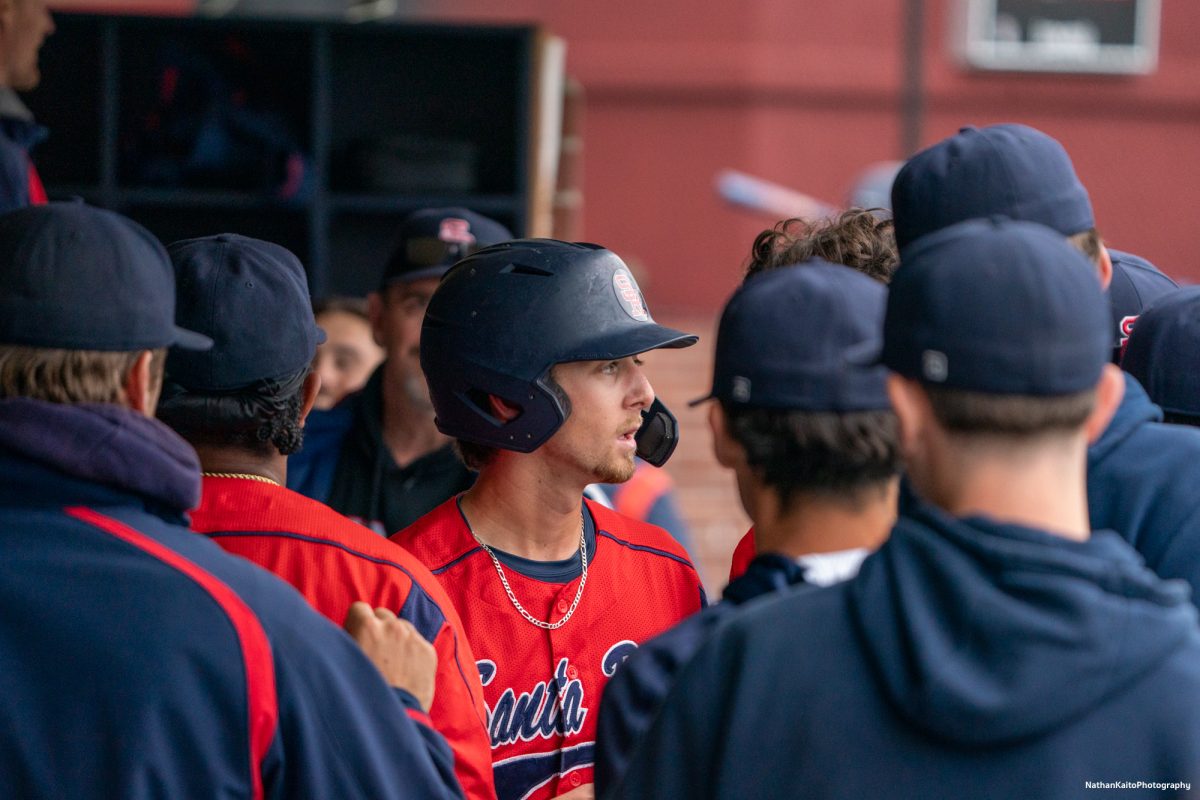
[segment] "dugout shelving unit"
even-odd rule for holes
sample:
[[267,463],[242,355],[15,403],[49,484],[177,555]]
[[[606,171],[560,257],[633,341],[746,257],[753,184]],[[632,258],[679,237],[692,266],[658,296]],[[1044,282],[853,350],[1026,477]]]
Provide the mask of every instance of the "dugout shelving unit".
[[[535,151],[538,29],[530,26],[454,26],[402,23],[145,17],[56,14],[57,32],[42,46],[42,84],[25,99],[51,136],[34,151],[39,170],[52,200],[75,196],[133,217],[164,241],[230,231],[275,241],[292,249],[305,262],[314,296],[332,293],[360,294],[374,288],[400,218],[424,206],[462,205],[496,218],[522,236],[533,213],[530,163]],[[292,136],[304,158],[305,192],[287,199],[240,179],[167,184],[146,177],[144,153],[138,149],[164,90],[162,57],[174,47],[221,70],[235,67],[251,81],[256,105]],[[405,178],[403,157],[391,156],[384,169],[398,175],[387,188],[362,179],[369,169],[348,167],[362,141],[414,139],[459,160],[444,170],[427,161],[412,165],[415,178]]]

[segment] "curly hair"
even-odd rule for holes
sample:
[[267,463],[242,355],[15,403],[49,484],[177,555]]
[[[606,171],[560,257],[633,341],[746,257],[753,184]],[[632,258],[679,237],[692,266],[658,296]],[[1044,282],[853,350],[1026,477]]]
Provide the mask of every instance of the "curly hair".
[[265,380],[234,392],[215,394],[197,393],[171,381],[168,375],[157,411],[157,417],[194,445],[228,446],[250,451],[260,455],[269,455],[273,448],[285,457],[299,450],[303,442],[303,428],[300,422],[305,380],[312,370],[306,367],[298,373],[278,380]]
[[889,283],[899,261],[891,218],[880,219],[869,209],[849,209],[833,219],[816,221],[793,218],[781,221],[772,228],[762,232],[755,238],[746,272],[746,280],[761,272],[802,263],[816,258],[853,268],[882,283]]

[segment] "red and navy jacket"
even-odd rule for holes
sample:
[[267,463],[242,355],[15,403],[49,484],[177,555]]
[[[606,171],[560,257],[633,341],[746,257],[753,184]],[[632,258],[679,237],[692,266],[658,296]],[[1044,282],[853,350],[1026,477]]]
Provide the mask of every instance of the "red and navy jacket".
[[224,548],[277,574],[298,589],[317,611],[339,625],[352,603],[360,599],[375,607],[385,607],[411,622],[439,654],[434,700],[429,717],[454,751],[455,771],[468,798],[495,798],[484,698],[475,662],[461,622],[449,598],[429,570],[408,552],[320,503],[282,487],[248,479],[205,476],[200,506],[191,513],[192,529],[208,536]]
[[[706,605],[699,577],[684,551],[664,530],[623,517],[600,505],[585,500],[584,533],[588,554],[587,581],[578,606],[567,624],[553,632],[537,628],[519,615],[506,593],[492,560],[474,539],[454,497],[393,538],[429,567],[453,600],[470,638],[484,688],[497,794],[501,800],[536,799],[556,796],[593,781],[596,720],[603,688],[620,663],[641,643]],[[560,562],[537,562],[497,552],[514,595],[532,615],[553,623],[569,610],[580,583],[579,554]]]
[[20,399],[0,399],[0,540],[5,566],[0,579],[0,796],[28,798],[172,797],[309,798],[459,797],[450,750],[438,734],[405,712],[416,707],[410,694],[390,689],[349,636],[312,611],[298,594],[279,579],[186,529],[184,514],[199,498],[199,467],[193,450],[162,424],[114,405],[64,405]]

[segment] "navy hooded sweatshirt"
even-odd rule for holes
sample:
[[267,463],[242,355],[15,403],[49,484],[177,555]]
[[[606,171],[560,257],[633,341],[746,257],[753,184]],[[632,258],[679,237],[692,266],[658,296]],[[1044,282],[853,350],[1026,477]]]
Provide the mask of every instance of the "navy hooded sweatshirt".
[[[865,561],[857,578],[830,588],[789,590],[729,615],[681,675],[620,784],[608,797],[833,798],[1060,798],[1096,796],[1086,782],[1189,783],[1200,791],[1200,627],[1183,583],[1158,580],[1119,536],[1101,531],[1083,543],[981,518],[959,520],[923,505],[898,523],[887,543]],[[1119,792],[1122,797],[1169,797],[1182,793],[1151,788]]]
[[185,528],[184,512],[199,501],[200,477],[196,452],[166,426],[114,405],[63,405],[20,399],[0,401],[0,798],[49,798],[423,798],[460,796],[449,749],[407,693],[391,689],[348,636],[309,608],[291,586]]
[[1162,578],[1181,578],[1191,583],[1193,602],[1200,602],[1200,429],[1162,423],[1162,413],[1132,376],[1125,374],[1125,397],[1101,438],[1089,448],[1087,494],[1092,528],[1118,531],[1140,553],[1148,566]]
[[674,678],[701,647],[717,623],[742,604],[780,590],[805,583],[804,568],[791,558],[775,553],[757,555],[744,573],[729,584],[723,592],[723,601],[690,616],[656,637],[638,646],[618,668],[604,689],[597,725],[595,779],[596,791],[601,793],[618,780],[641,737],[649,727],[670,690]]

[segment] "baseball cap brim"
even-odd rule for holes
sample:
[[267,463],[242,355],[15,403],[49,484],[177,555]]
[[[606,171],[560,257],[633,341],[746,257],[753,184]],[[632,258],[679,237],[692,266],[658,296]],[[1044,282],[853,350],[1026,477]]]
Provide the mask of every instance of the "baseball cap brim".
[[[846,365],[858,368],[871,368],[883,365],[883,354],[882,341],[873,339],[861,342],[845,349],[843,359]],[[720,398],[716,385],[710,392],[703,396],[687,402],[689,407],[695,407],[710,400]]]
[[380,286],[385,287],[396,284],[407,283],[430,278],[440,278],[451,269],[453,263],[449,264],[432,266],[393,275],[385,278]]
[[213,347],[214,341],[206,335],[177,326],[173,326],[174,337],[171,346],[185,350],[194,351],[207,351]]

